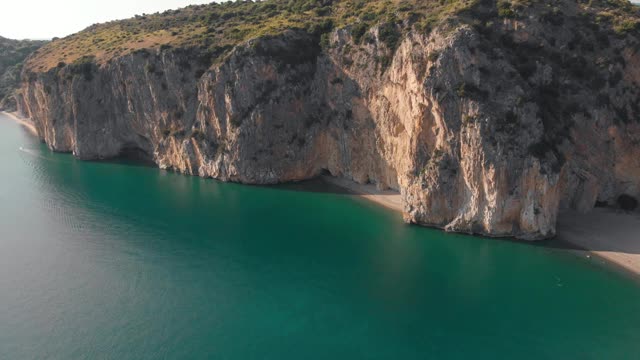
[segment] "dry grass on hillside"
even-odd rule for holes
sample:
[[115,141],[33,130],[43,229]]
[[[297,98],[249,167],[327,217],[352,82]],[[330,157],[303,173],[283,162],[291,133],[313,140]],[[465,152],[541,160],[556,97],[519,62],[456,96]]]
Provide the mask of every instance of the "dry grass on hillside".
[[[479,6],[493,8],[495,17],[516,18],[524,13],[526,7],[536,4],[546,6],[550,14],[557,12],[563,0],[371,0],[268,0],[260,2],[241,1],[192,6],[150,15],[141,15],[130,19],[91,26],[83,31],[65,38],[56,40],[44,47],[28,61],[29,71],[42,72],[63,64],[70,64],[88,55],[94,56],[97,63],[104,63],[113,58],[125,55],[142,48],[155,49],[162,47],[197,47],[209,52],[216,57],[222,56],[237,44],[258,36],[278,34],[287,29],[299,28],[320,36],[337,27],[351,26],[354,37],[362,36],[370,26],[381,23],[393,24],[392,29],[409,27],[426,32],[437,26],[445,24],[455,25],[457,21],[480,22],[487,19],[475,18],[474,9]],[[625,0],[577,0],[583,7],[590,8],[595,22],[602,26],[608,26],[619,32],[638,31],[638,8]],[[392,43],[397,35],[390,31],[388,40]]]

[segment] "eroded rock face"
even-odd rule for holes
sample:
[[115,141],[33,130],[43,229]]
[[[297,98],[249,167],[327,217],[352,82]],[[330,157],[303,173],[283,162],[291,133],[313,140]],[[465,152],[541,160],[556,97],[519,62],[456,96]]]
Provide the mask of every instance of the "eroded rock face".
[[[161,167],[189,174],[251,184],[270,184],[311,178],[326,170],[331,174],[400,191],[405,202],[405,221],[462,232],[533,239],[553,237],[559,207],[571,207],[586,211],[598,201],[612,203],[622,194],[640,196],[640,126],[637,121],[637,92],[639,59],[635,39],[613,39],[626,60],[603,68],[593,64],[596,54],[584,55],[584,69],[566,69],[567,61],[560,57],[564,44],[574,41],[570,32],[544,28],[543,24],[529,20],[504,22],[503,27],[510,30],[510,38],[464,26],[448,33],[406,34],[395,49],[388,49],[374,27],[363,45],[355,44],[346,29],[332,32],[329,48],[321,49],[318,40],[302,32],[290,31],[278,37],[257,39],[237,47],[222,63],[211,66],[199,60],[196,51],[171,49],[157,52],[137,52],[100,65],[90,64],[81,71],[68,66],[27,78],[17,102],[23,114],[33,119],[42,138],[53,150],[70,152],[82,159],[109,158],[130,150],[140,151]],[[594,82],[605,81],[599,90],[594,90]]]

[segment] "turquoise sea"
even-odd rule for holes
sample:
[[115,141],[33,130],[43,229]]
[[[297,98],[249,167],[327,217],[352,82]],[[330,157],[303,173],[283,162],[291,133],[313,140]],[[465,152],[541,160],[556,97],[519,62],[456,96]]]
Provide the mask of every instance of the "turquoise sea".
[[126,162],[80,162],[68,154],[55,154],[6,117],[0,114],[0,359],[503,359],[640,359],[640,284],[630,278],[562,250],[516,242],[457,235],[404,224],[398,214],[327,187],[301,185],[269,187],[246,186],[184,176]]

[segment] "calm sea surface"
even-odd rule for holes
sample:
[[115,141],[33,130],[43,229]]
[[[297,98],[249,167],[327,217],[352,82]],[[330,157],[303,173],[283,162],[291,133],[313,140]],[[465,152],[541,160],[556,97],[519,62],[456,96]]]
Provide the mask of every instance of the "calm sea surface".
[[519,243],[450,234],[403,224],[398,214],[337,192],[313,192],[294,187],[256,187],[221,183],[125,163],[80,162],[65,154],[55,154],[0,114],[0,359],[487,359],[640,359],[640,286],[633,280],[562,251]]

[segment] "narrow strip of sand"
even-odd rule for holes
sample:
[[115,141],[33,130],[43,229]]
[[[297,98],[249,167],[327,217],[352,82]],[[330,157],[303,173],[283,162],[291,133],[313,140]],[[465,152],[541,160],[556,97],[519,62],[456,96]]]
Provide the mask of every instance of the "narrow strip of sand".
[[403,211],[403,205],[401,196],[397,191],[387,190],[378,190],[375,185],[369,184],[359,184],[353,181],[343,178],[328,176],[322,176],[323,180],[329,183],[344,189],[354,194],[364,198],[395,211],[402,213]]
[[[589,257],[593,255],[603,259],[605,263],[625,271],[636,277],[640,277],[640,214],[635,213],[631,214],[610,209],[597,208],[586,214],[570,211],[563,212],[558,216],[557,231],[557,237],[547,246],[563,248],[579,256]],[[395,191],[381,191],[371,184],[359,184],[347,179],[328,176],[323,176],[324,181],[344,189],[354,194],[401,213],[403,212],[403,206],[400,194]],[[558,246],[559,243],[568,245]]]
[[572,211],[563,212],[559,215],[557,225],[557,239],[565,241],[601,258],[635,275],[640,277],[640,213],[630,213],[604,208],[597,208],[588,213],[580,213]]
[[21,125],[34,135],[37,136],[37,131],[33,123],[26,119],[21,118],[17,113],[4,112],[0,112],[0,113],[4,115],[8,118],[12,120]]

